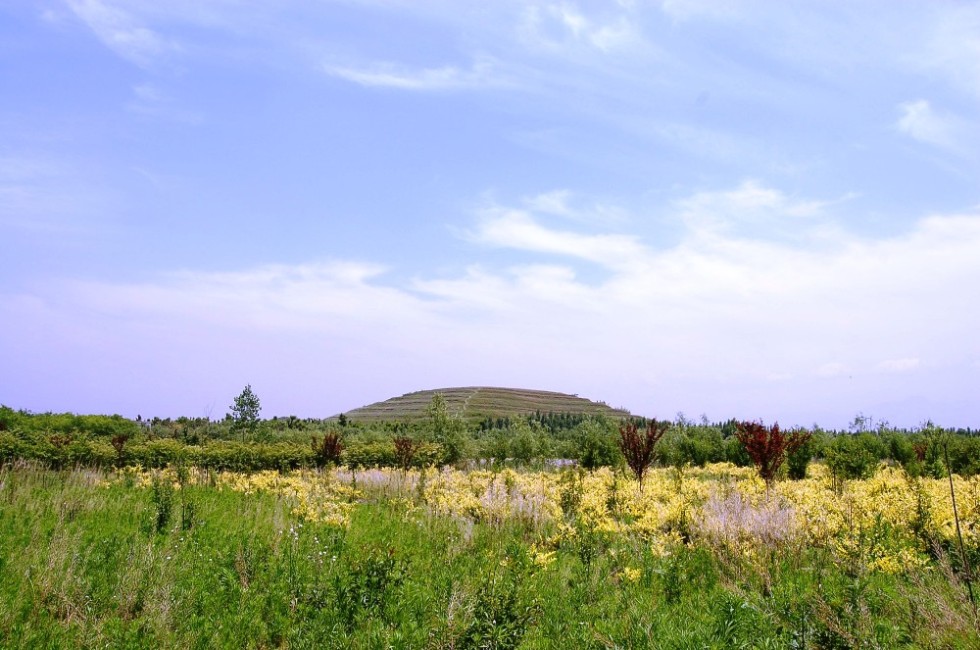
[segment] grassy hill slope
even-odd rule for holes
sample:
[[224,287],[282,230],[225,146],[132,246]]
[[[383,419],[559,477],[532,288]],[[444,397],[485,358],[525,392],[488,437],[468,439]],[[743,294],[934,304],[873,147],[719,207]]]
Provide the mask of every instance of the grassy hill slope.
[[457,414],[469,421],[479,421],[489,417],[495,418],[536,413],[578,413],[603,414],[613,418],[629,417],[630,413],[622,409],[615,409],[603,403],[562,393],[536,390],[489,387],[455,387],[414,392],[349,411],[345,415],[350,421],[367,422],[405,420],[416,420],[426,417],[426,408],[436,393],[440,393],[446,401],[450,413]]

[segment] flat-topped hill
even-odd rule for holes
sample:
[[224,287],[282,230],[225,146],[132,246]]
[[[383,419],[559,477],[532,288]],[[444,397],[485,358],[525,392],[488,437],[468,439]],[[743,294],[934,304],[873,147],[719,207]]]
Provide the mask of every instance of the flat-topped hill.
[[416,420],[426,417],[426,410],[436,392],[442,395],[451,414],[457,414],[469,421],[480,421],[488,417],[493,418],[540,413],[602,414],[616,419],[630,416],[630,412],[573,395],[547,391],[490,387],[457,387],[417,391],[349,411],[345,415],[351,421],[367,422],[378,421]]

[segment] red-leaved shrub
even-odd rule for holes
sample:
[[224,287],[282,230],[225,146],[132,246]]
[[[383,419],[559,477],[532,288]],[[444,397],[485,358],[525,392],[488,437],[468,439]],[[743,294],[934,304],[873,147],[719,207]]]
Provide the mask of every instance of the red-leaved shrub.
[[736,424],[736,436],[743,446],[755,465],[760,476],[765,482],[768,490],[775,478],[777,471],[784,461],[787,454],[793,452],[807,442],[812,434],[808,431],[795,430],[787,434],[780,430],[778,423],[768,427],[759,422],[744,421]]
[[647,424],[646,430],[642,436],[639,432],[638,425],[632,422],[625,423],[619,427],[620,436],[619,445],[627,464],[634,474],[638,481],[642,483],[645,472],[653,460],[655,446],[666,432],[669,426],[669,422],[659,422],[652,418]]

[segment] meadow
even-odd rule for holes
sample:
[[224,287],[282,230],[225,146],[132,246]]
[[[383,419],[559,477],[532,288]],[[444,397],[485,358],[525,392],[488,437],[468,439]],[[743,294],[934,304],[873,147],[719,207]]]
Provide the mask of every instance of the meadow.
[[288,471],[227,472],[181,464],[145,469],[139,466],[50,468],[33,461],[11,461],[0,468],[0,647],[23,648],[978,648],[980,643],[963,560],[980,560],[980,478],[953,476],[965,556],[959,550],[947,479],[913,474],[896,465],[880,467],[869,479],[841,479],[821,463],[811,464],[804,480],[776,480],[769,489],[753,468],[724,463],[649,469],[642,483],[623,470],[477,468],[311,468]]

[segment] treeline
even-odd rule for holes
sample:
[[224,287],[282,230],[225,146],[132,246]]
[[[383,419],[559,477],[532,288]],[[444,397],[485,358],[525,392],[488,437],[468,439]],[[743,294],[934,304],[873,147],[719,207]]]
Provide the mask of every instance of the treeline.
[[[21,459],[34,459],[54,468],[78,465],[159,467],[179,462],[217,470],[251,471],[265,469],[283,470],[337,463],[351,467],[422,466],[477,462],[498,465],[538,466],[557,459],[574,461],[586,468],[623,465],[618,436],[622,422],[593,415],[540,413],[519,417],[495,418],[470,426],[447,412],[444,402],[434,400],[426,419],[418,422],[389,422],[369,425],[292,417],[263,420],[248,440],[234,440],[230,418],[215,422],[207,418],[131,420],[115,415],[33,414],[0,406],[0,463]],[[927,425],[913,431],[880,426],[872,430],[840,431],[813,430],[807,443],[788,457],[784,471],[794,478],[805,476],[809,462],[821,461],[840,479],[867,478],[884,462],[903,466],[912,475],[945,476],[947,464],[952,472],[965,476],[980,474],[980,438],[974,430],[950,430]],[[655,462],[661,466],[686,467],[726,461],[744,467],[753,463],[735,435],[736,421],[694,423],[680,416],[671,424],[656,449]],[[332,441],[331,453],[325,453],[325,441]],[[644,427],[647,421],[638,417],[634,422]]]

